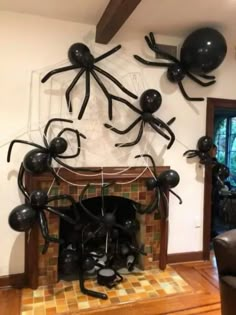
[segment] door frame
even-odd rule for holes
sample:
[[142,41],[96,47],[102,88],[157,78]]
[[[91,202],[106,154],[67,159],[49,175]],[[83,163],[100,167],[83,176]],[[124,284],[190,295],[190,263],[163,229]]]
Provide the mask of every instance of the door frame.
[[[204,203],[203,226],[203,260],[209,260],[210,256],[210,239],[211,217],[211,200],[212,184],[211,180],[212,176],[211,172],[211,168],[207,167],[205,169],[204,193]],[[212,137],[214,133],[214,117],[216,110],[221,109],[236,109],[236,100],[223,99],[219,98],[207,98],[206,122],[206,135]]]

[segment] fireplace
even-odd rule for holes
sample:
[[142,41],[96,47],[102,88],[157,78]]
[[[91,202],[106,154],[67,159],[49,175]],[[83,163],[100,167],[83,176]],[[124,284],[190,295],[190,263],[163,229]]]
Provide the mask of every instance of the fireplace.
[[[124,167],[108,167],[103,169],[103,174],[91,174],[89,177],[73,173],[64,169],[60,169],[60,174],[67,182],[62,181],[59,186],[55,184],[50,190],[50,195],[65,194],[71,194],[77,202],[80,194],[83,188],[88,182],[97,183],[101,183],[101,178],[105,182],[115,181],[119,184],[109,187],[109,195],[127,198],[143,204],[148,204],[153,193],[152,191],[147,191],[145,184],[146,179],[152,176],[149,170],[143,167],[134,167],[130,168]],[[49,247],[48,252],[44,255],[40,255],[44,241],[40,233],[38,225],[35,225],[31,231],[26,233],[25,242],[25,265],[26,285],[35,290],[40,285],[56,284],[58,277],[58,265],[59,245],[52,243]],[[145,250],[147,256],[140,256],[139,267],[142,269],[152,269],[156,268],[165,269],[166,265],[167,257],[168,225],[168,219],[159,219],[158,211],[153,214],[141,215],[136,215],[140,225],[140,229],[138,233],[138,238],[140,242],[145,244]],[[40,176],[33,176],[26,173],[25,183],[28,191],[32,191],[36,189],[48,190],[52,183],[52,177],[50,173],[46,173]],[[58,217],[50,214],[48,218],[50,234],[58,236],[60,223]],[[88,189],[86,198],[92,198],[100,195],[100,190],[99,186],[93,185]],[[168,167],[157,167],[156,171],[158,174],[170,168]],[[139,177],[135,182],[131,181],[136,177]],[[59,206],[65,206],[63,203]]]

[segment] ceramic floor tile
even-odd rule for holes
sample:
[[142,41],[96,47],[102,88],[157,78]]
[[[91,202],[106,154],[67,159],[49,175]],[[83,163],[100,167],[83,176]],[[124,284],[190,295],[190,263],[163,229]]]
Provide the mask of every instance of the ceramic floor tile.
[[169,265],[164,272],[157,269],[148,270],[138,274],[126,275],[124,277],[124,281],[111,290],[100,286],[93,280],[86,280],[86,288],[108,294],[108,300],[101,300],[85,295],[80,292],[78,281],[67,282],[61,281],[53,287],[43,286],[34,291],[30,289],[22,289],[22,304],[21,315],[57,315],[73,313],[82,310],[99,308],[112,306],[136,301],[161,297],[173,294],[179,294],[185,292],[191,292],[192,289]]

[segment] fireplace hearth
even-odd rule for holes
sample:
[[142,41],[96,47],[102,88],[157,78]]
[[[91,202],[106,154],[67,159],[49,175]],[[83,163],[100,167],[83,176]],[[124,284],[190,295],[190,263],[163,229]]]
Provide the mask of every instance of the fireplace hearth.
[[[115,167],[111,168],[104,168],[102,176],[104,182],[115,182],[119,184],[110,186],[106,193],[104,199],[108,209],[114,209],[114,204],[117,207],[115,219],[121,225],[130,218],[132,222],[137,222],[137,233],[134,240],[132,240],[131,246],[147,253],[146,257],[141,255],[138,264],[139,268],[147,270],[156,268],[165,269],[167,257],[168,225],[168,219],[160,219],[157,210],[154,214],[141,215],[137,214],[132,206],[132,202],[140,203],[145,206],[149,203],[153,193],[152,191],[147,191],[145,184],[146,179],[152,176],[149,170],[142,167],[135,167],[131,168],[121,167]],[[28,233],[26,233],[25,242],[25,272],[26,286],[35,289],[40,285],[51,285],[56,283],[62,276],[60,263],[58,266],[62,254],[67,250],[70,251],[76,250],[76,244],[81,236],[79,232],[76,239],[71,239],[63,234],[63,237],[67,238],[66,245],[60,247],[56,244],[50,244],[48,251],[45,255],[40,254],[44,241],[40,234],[38,226],[36,224],[33,229]],[[81,174],[75,174],[62,168],[59,173],[67,182],[62,181],[59,187],[56,183],[50,190],[50,195],[65,194],[71,194],[77,202],[84,185],[88,184],[88,177]],[[94,208],[93,204],[97,205],[96,209],[101,209],[101,189],[99,185],[101,182],[101,174],[95,174],[89,177],[89,182],[96,184],[90,186],[86,192],[85,201],[86,207],[90,207]],[[48,190],[52,183],[52,179],[51,174],[47,173],[40,176],[33,176],[26,174],[25,183],[28,191],[32,191],[38,189]],[[49,214],[48,218],[50,234],[57,236],[61,233],[65,233],[66,228],[61,232],[62,224],[56,216]],[[98,242],[104,248],[106,242],[101,229],[100,241],[96,240],[94,243],[99,249]],[[123,258],[118,263],[117,268],[127,265],[127,256],[124,254]],[[129,238],[121,233],[122,237],[120,241],[126,244],[130,242]],[[170,168],[168,167],[157,167],[156,172],[160,173]],[[125,246],[118,245],[119,251],[125,252]],[[81,218],[81,224],[86,224],[85,218]],[[66,208],[68,204],[60,204],[60,206]],[[131,181],[136,177],[139,177],[135,182]],[[95,227],[90,227],[92,232]],[[108,246],[114,246],[114,243]],[[58,206],[56,202],[54,206]],[[76,257],[74,262],[76,265]]]

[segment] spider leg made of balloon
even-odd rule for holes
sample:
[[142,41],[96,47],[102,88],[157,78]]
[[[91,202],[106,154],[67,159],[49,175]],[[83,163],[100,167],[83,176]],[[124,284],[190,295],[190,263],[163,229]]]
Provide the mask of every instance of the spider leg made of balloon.
[[14,140],[10,143],[7,155],[7,162],[10,162],[12,149],[14,144],[16,143],[20,143],[30,145],[39,149],[43,151],[44,152],[48,152],[46,151],[48,150],[43,147],[39,145],[32,142],[27,141],[23,140]]
[[188,158],[192,158],[198,156],[199,156],[200,151],[198,150],[188,150],[184,152],[183,155],[184,156],[186,156]]
[[[161,211],[160,208],[160,199],[161,199],[159,187],[155,187],[151,190],[154,190],[153,198],[152,198],[147,206],[145,206],[145,207],[137,203],[134,203],[134,206],[137,212],[141,214],[148,214],[152,213],[156,210]],[[135,158],[145,157],[149,158],[153,167],[152,166],[152,170],[154,177],[153,179],[155,182],[158,177],[158,173],[157,175],[155,163],[151,155],[147,154],[143,154],[141,155],[136,155]]]
[[[186,92],[182,83],[184,76],[186,75],[195,82],[200,85],[204,87],[210,86],[216,82],[214,76],[202,75],[198,75],[201,77],[208,80],[213,80],[209,82],[204,82],[200,80],[195,76],[185,69],[183,69],[182,63],[178,59],[171,55],[161,50],[155,40],[153,33],[152,32],[148,35],[151,37],[145,36],[146,42],[148,46],[152,51],[166,59],[171,62],[154,62],[148,61],[144,59],[137,55],[134,55],[134,58],[145,65],[163,67],[167,67],[169,76],[168,77],[171,82],[175,82],[177,83],[184,98],[190,101],[203,101],[205,98],[200,98],[190,97]],[[180,75],[179,77],[176,75]],[[181,76],[180,74],[181,71]]]
[[[72,110],[72,106],[70,98],[70,94],[73,89],[82,75],[85,73],[85,96],[77,119],[82,119],[84,113],[88,103],[90,96],[90,74],[91,74],[105,95],[108,101],[108,111],[109,119],[112,120],[112,103],[113,95],[109,93],[105,86],[100,79],[96,73],[96,72],[104,76],[111,81],[118,87],[126,94],[131,97],[137,99],[137,96],[124,87],[117,79],[107,72],[99,67],[94,65],[98,62],[113,54],[118,51],[122,47],[119,45],[107,52],[103,54],[96,58],[92,56],[87,46],[83,44],[75,44],[71,46],[69,51],[75,49],[76,45],[83,50],[80,57],[79,57],[74,61],[75,65],[60,68],[51,71],[45,75],[42,79],[42,83],[46,82],[50,77],[58,73],[62,72],[82,68],[79,72],[75,77],[67,89],[65,95],[68,108],[70,113]],[[83,58],[91,59],[89,61],[84,59]]]
[[80,289],[83,294],[88,295],[93,297],[102,299],[106,300],[108,297],[105,293],[97,292],[86,288],[85,285],[84,273],[83,266],[83,259],[84,257],[82,251],[80,251],[81,260],[80,258],[78,266],[79,279]]
[[[44,254],[46,253],[50,242],[58,243],[62,244],[63,240],[50,236],[49,233],[47,219],[44,210],[45,210],[60,217],[60,218],[73,225],[77,224],[79,217],[74,199],[70,196],[65,194],[56,196],[48,197],[45,192],[37,190],[30,195],[23,183],[25,171],[22,162],[21,165],[18,176],[18,186],[22,193],[25,197],[28,205],[31,209],[36,211],[36,213],[38,220],[41,232],[45,242],[42,252]],[[48,204],[51,202],[57,201],[60,200],[67,200],[71,203],[72,209],[74,215],[74,219],[67,215],[61,212],[59,207],[52,207]],[[43,200],[37,200],[37,194],[39,194]],[[35,200],[37,201],[32,201],[32,199]]]

